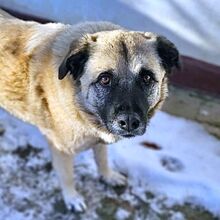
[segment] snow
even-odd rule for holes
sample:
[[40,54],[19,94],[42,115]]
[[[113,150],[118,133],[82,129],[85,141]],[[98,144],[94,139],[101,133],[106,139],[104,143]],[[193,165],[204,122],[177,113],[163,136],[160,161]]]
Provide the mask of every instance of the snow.
[[[160,213],[164,204],[168,207],[178,204],[190,203],[200,206],[218,216],[220,216],[220,172],[217,171],[220,166],[220,140],[208,134],[200,124],[181,118],[175,117],[163,112],[158,112],[152,119],[145,135],[131,139],[126,139],[108,147],[111,166],[120,171],[128,175],[129,185],[124,193],[119,197],[110,189],[106,190],[102,184],[97,181],[98,176],[96,172],[96,168],[91,150],[82,153],[77,156],[75,164],[79,188],[83,191],[85,186],[87,193],[90,197],[95,190],[97,195],[87,201],[91,207],[91,215],[87,219],[92,219],[91,216],[96,216],[96,211],[95,203],[100,203],[98,198],[103,198],[104,194],[112,199],[119,198],[124,201],[128,201],[134,208],[138,203],[136,198],[145,203],[150,202],[150,208],[156,213]],[[53,212],[53,208],[50,204],[55,203],[57,198],[62,200],[57,179],[54,172],[47,171],[47,166],[50,161],[50,155],[47,144],[44,138],[35,127],[26,124],[14,118],[4,111],[0,109],[0,124],[2,124],[6,131],[4,135],[0,137],[0,219],[8,220],[17,219],[36,219],[36,214],[33,210],[42,210],[42,218],[38,217],[40,219],[45,219],[46,213]],[[127,209],[119,208],[115,215],[119,219],[124,219],[131,214]],[[172,219],[184,219],[181,213],[173,213]],[[27,204],[31,205],[29,209],[24,208]],[[157,201],[163,201],[162,205]],[[156,147],[152,147],[153,142]],[[40,193],[37,189],[41,189]],[[31,151],[24,151],[27,149]]]
[[175,213],[170,220],[185,220],[182,214],[180,213]]
[[118,209],[116,213],[116,216],[115,216],[117,220],[124,220],[129,218],[130,214],[127,210],[122,209]]
[[[220,172],[217,172],[218,167],[220,167],[220,141],[209,135],[199,124],[160,112],[153,119],[150,124],[148,131],[144,136],[138,137],[132,140],[127,139],[111,146],[110,153],[113,162],[118,169],[129,174],[129,178],[132,179],[132,185],[136,182],[142,181],[147,188],[154,192],[165,195],[171,198],[176,202],[183,203],[183,201],[189,201],[201,205],[216,214],[220,214],[220,189],[219,185],[220,179]],[[163,148],[159,151],[155,151],[143,148],[140,143],[146,140],[157,144]]]

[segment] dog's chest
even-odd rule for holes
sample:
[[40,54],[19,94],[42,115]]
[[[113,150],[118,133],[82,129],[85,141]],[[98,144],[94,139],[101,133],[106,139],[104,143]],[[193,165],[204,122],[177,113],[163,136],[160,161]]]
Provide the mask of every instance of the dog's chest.
[[79,138],[77,140],[73,140],[73,141],[70,145],[72,149],[73,147],[73,151],[77,153],[88,149],[93,147],[100,143],[100,139],[93,136],[83,136]]
[[83,135],[80,137],[79,137],[71,143],[70,147],[75,149],[73,149],[75,153],[86,150],[90,148],[92,148],[99,144],[108,144],[113,143],[117,141],[115,137],[113,135],[109,134],[110,135],[103,133],[105,132],[97,132],[99,133]]

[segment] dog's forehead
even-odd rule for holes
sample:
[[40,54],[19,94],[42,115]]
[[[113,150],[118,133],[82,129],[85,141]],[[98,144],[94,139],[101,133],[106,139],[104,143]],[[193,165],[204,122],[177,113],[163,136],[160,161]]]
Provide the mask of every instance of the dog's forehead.
[[[139,52],[143,51],[148,48],[149,50],[154,44],[155,46],[156,39],[155,37],[149,38],[146,37],[144,33],[138,32],[115,30],[116,31],[112,31],[100,32],[98,35],[96,44],[96,48],[101,51],[115,53],[119,54],[125,50],[126,49],[128,53],[133,54],[131,53]],[[123,52],[122,55],[124,55]]]
[[97,39],[93,47],[88,64],[94,72],[98,74],[104,71],[112,70],[116,70],[118,72],[122,72],[128,69],[132,72],[135,73],[139,72],[139,69],[144,66],[145,67],[159,72],[160,68],[160,59],[157,53],[156,47],[157,43],[156,37],[149,34],[150,36],[146,34],[140,32],[112,31],[102,32],[98,34]]

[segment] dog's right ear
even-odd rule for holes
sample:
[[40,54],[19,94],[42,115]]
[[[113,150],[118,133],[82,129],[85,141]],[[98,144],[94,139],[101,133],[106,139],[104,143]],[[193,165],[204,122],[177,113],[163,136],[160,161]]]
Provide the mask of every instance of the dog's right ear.
[[174,66],[175,67],[178,69],[181,69],[180,59],[179,52],[174,44],[166,38],[162,36],[157,36],[157,50],[160,57],[162,61],[162,64],[167,72],[167,73],[171,73],[171,72]]
[[71,47],[71,49],[70,51],[59,67],[58,76],[59,80],[62,80],[68,73],[72,75],[75,80],[79,79],[81,76],[83,72],[86,61],[87,62],[89,55],[89,53],[88,46],[84,45],[83,46],[79,46],[75,48]]

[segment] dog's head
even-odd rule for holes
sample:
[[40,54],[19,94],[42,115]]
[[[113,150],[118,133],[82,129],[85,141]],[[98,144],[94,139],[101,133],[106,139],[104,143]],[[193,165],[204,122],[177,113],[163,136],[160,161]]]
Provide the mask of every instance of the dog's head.
[[104,127],[113,134],[126,137],[141,135],[145,132],[148,121],[154,111],[164,99],[166,95],[166,77],[171,71],[173,67],[179,67],[179,54],[174,44],[169,41],[165,38],[151,33],[132,32],[126,31],[116,30],[112,31],[100,32],[95,34],[87,35],[80,39],[73,42],[69,52],[59,68],[59,79],[63,79],[68,73],[72,74],[73,79],[76,81],[77,95],[79,101],[83,109],[93,115],[100,125]]

